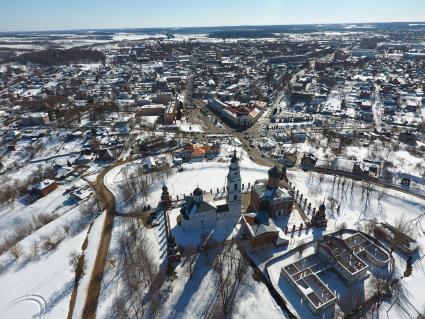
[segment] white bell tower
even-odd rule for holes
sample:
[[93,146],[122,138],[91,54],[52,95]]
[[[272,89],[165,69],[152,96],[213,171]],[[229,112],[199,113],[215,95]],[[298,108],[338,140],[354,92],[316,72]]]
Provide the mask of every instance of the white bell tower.
[[227,176],[227,202],[230,212],[240,214],[241,212],[241,180],[240,171],[239,160],[236,155],[236,151],[235,151],[230,163],[229,172]]

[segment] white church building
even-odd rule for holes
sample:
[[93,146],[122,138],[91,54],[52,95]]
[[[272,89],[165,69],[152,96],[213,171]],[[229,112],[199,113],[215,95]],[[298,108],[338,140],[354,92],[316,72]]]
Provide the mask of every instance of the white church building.
[[180,219],[182,228],[186,231],[205,229],[210,229],[214,227],[219,219],[224,218],[231,218],[238,219],[241,215],[242,204],[241,193],[242,189],[240,172],[239,159],[235,152],[230,162],[229,171],[227,177],[227,194],[225,202],[215,203],[204,200],[204,192],[198,187],[194,190],[191,196],[186,196],[183,202],[180,212],[181,217]]

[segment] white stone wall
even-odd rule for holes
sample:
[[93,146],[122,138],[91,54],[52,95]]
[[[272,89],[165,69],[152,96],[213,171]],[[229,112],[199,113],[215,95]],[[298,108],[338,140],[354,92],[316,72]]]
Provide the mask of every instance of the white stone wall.
[[189,220],[182,219],[182,226],[185,231],[190,231],[202,229],[210,229],[216,226],[216,214],[215,210],[211,210],[209,211],[208,211],[191,215]]

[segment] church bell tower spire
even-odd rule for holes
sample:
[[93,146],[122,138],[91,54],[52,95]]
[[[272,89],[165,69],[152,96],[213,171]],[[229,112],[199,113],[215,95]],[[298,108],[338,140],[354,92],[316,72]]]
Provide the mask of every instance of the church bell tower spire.
[[236,154],[236,151],[235,151],[230,163],[229,172],[227,176],[227,202],[230,212],[240,214],[241,212],[241,179],[240,172],[239,159]]

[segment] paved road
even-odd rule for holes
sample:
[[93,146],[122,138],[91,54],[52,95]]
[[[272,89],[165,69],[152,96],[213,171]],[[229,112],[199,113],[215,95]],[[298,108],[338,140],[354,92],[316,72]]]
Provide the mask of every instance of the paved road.
[[44,158],[40,158],[29,161],[29,162],[34,164],[35,163],[45,162],[54,159],[64,157],[68,157],[74,155],[80,154],[82,152],[80,151],[75,151],[71,152],[62,154],[55,155],[48,157]]
[[425,194],[421,194],[413,192],[408,189],[392,184],[386,183],[376,178],[368,177],[361,177],[361,178],[357,175],[353,173],[339,170],[336,170],[328,168],[323,168],[317,167],[313,169],[316,172],[328,175],[334,175],[346,177],[351,179],[370,182],[379,186],[383,188],[390,189],[410,195],[421,199],[425,200]]

